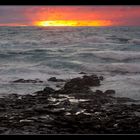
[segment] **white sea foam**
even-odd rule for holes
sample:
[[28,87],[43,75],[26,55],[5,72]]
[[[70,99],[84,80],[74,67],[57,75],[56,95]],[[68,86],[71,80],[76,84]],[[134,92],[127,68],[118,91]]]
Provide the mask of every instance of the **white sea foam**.
[[127,97],[132,98],[136,100],[140,100],[140,94],[139,96],[140,90],[139,86],[140,80],[140,75],[138,74],[133,75],[129,74],[125,75],[121,76],[123,75],[107,76],[106,76],[104,81],[102,83],[100,87],[96,87],[90,88],[94,91],[100,89],[98,90],[106,91],[108,89],[112,89],[116,91],[116,94],[113,96],[122,97]]
[[82,69],[87,71],[90,72],[103,72],[101,73],[106,72],[114,72],[119,74],[122,73],[140,73],[140,64],[130,63],[126,64],[128,63],[112,63],[106,64],[100,63],[100,64],[98,63],[96,64],[84,64],[82,67]]
[[90,37],[86,38],[88,39],[83,40],[83,41],[95,43],[106,43],[107,41],[108,40],[104,37],[100,36],[92,36]]

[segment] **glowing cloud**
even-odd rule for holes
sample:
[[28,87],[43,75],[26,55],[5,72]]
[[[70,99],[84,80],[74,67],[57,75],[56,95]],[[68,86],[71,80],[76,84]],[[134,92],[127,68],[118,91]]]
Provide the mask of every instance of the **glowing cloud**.
[[140,6],[0,6],[0,26],[140,26]]

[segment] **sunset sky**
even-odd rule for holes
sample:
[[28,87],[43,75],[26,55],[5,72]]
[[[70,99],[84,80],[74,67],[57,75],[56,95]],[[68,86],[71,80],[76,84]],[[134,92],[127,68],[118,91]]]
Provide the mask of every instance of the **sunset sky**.
[[140,6],[0,6],[0,26],[140,26]]

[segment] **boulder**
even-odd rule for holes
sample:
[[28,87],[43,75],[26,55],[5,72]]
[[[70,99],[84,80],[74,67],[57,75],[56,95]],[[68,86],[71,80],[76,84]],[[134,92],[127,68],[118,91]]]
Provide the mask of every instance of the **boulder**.
[[19,79],[12,82],[15,83],[42,83],[44,82],[38,79],[33,80],[29,79],[25,80],[26,79]]
[[104,93],[100,90],[96,90],[96,92],[95,90],[96,94],[102,94]]
[[99,86],[100,85],[100,81],[98,77],[95,75],[87,76],[85,75],[81,78],[77,77],[79,78],[74,78],[69,81],[64,85],[64,89],[81,89],[91,86]]
[[100,79],[95,75],[88,76],[84,75],[82,80],[84,84],[86,84],[88,86],[99,86],[100,84]]
[[85,72],[81,72],[78,74],[87,74]]
[[103,76],[99,76],[99,78],[102,82],[104,79],[104,77]]
[[106,90],[104,93],[108,95],[114,95],[115,94],[115,90]]
[[56,77],[52,77],[48,79],[48,81],[55,82],[65,82],[65,80],[61,79],[57,79]]
[[55,90],[49,87],[45,87],[43,91],[44,92],[50,94],[55,92]]
[[56,91],[50,87],[45,87],[43,90],[35,92],[34,94],[37,96],[43,96],[41,97],[45,96],[49,96],[47,95],[54,93]]

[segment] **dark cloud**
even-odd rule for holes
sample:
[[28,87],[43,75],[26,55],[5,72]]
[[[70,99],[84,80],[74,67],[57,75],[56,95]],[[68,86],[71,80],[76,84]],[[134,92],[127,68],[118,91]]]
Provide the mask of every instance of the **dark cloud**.
[[30,21],[24,13],[25,13],[25,11],[30,7],[24,6],[0,6],[0,23],[29,23]]

